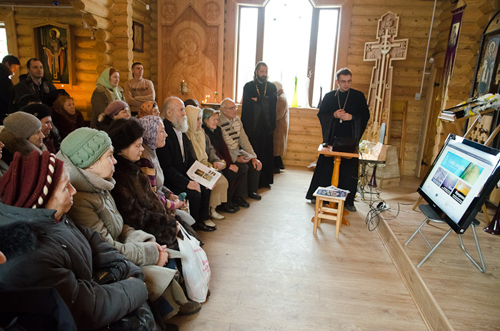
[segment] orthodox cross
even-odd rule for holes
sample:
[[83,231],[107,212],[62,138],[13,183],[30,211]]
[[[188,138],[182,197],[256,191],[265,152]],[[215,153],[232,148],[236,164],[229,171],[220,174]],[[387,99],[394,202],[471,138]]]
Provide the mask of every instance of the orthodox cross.
[[384,143],[388,142],[389,132],[391,97],[393,68],[392,61],[406,59],[408,45],[409,39],[403,39],[395,40],[398,33],[399,17],[396,13],[388,12],[378,20],[377,37],[377,42],[365,42],[364,61],[376,61],[373,68],[368,96],[368,104],[370,111],[370,120],[368,124],[368,135],[367,139],[375,142],[379,141],[380,128],[382,123],[386,123],[386,133]]

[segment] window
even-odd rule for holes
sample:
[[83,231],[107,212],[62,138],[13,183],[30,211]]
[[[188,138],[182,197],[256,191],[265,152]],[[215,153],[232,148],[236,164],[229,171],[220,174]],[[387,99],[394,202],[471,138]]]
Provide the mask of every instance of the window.
[[241,5],[239,9],[239,19],[236,92],[236,100],[241,100],[245,83],[252,80],[255,63],[262,59],[269,67],[269,81],[281,81],[289,103],[292,104],[295,88],[295,81],[297,81],[297,107],[314,107],[318,104],[320,95],[320,87],[326,94],[331,88],[336,53],[339,17],[339,8],[316,8],[307,0],[271,0],[263,7],[253,7]]
[[6,28],[4,22],[0,22],[0,63],[4,57],[9,54],[8,51],[7,45],[7,41]]

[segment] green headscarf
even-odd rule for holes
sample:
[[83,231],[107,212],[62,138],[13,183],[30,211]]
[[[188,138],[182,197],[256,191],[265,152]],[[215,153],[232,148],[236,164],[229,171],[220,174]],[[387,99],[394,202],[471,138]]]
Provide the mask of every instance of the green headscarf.
[[110,80],[110,73],[109,73],[112,68],[106,68],[97,79],[97,84],[95,85],[99,84],[111,90],[114,95],[114,100],[123,100],[122,94],[118,87],[111,85]]

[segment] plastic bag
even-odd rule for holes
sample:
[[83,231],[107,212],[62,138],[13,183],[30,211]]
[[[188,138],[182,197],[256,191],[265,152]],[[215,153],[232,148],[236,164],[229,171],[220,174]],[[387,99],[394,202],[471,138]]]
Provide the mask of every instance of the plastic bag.
[[188,234],[186,230],[180,225],[180,230],[184,236],[184,240],[177,238],[179,249],[181,256],[182,269],[188,297],[192,300],[201,303],[205,302],[207,295],[211,276],[211,272],[207,256],[204,250],[200,246],[200,242],[195,238]]

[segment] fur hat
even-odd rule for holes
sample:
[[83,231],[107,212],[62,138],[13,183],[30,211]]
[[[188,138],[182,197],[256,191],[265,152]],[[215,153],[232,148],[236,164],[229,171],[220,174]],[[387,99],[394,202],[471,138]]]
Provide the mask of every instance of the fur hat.
[[138,139],[142,137],[144,133],[144,130],[140,123],[138,119],[132,118],[127,119],[121,119],[115,120],[109,125],[108,133],[113,145],[115,154],[117,154],[131,145]]
[[61,143],[60,149],[63,154],[70,159],[73,164],[77,167],[83,169],[87,168],[97,162],[112,145],[111,140],[106,132],[84,127],[82,127],[70,133]]
[[51,116],[51,110],[47,105],[43,104],[31,104],[22,108],[21,111],[31,114],[38,118],[40,120],[48,116]]
[[107,107],[104,112],[105,114],[112,118],[118,114],[118,113],[126,108],[130,107],[129,106],[126,102],[119,100],[114,100],[116,101],[112,101]]
[[63,162],[57,159],[54,155],[47,151],[41,154],[37,151],[33,151],[30,155],[22,157],[20,153],[16,152],[7,172],[4,175],[0,181],[0,199],[4,204],[24,208],[43,208],[49,200],[59,181],[63,171]]
[[156,149],[157,145],[158,135],[158,129],[161,121],[161,117],[149,115],[139,119],[140,124],[144,130],[143,139],[144,144],[152,149]]
[[38,118],[31,114],[22,111],[18,111],[6,117],[4,121],[4,126],[7,130],[24,139],[28,139],[42,128],[42,124]]

